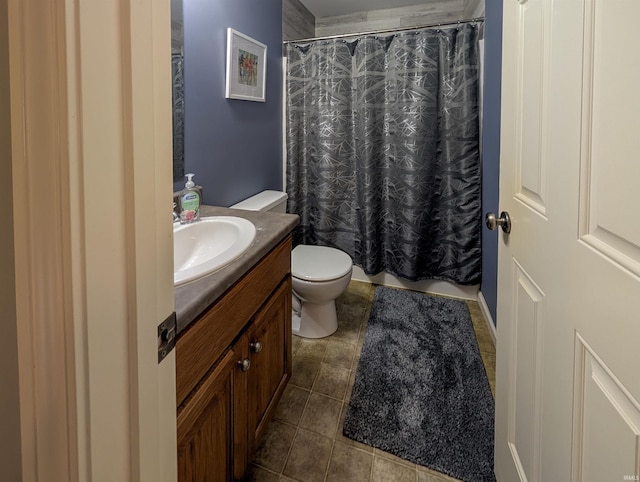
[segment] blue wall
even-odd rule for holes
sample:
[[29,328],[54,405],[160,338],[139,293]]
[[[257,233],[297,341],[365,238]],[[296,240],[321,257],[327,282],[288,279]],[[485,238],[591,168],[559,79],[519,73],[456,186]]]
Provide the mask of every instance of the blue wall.
[[[195,172],[194,180],[204,188],[204,204],[228,206],[257,192],[266,189],[282,190],[282,0],[184,0],[185,120],[185,172]],[[229,26],[267,45],[267,79],[265,103],[225,99],[226,39]],[[174,190],[183,189],[184,181],[174,184]]]
[[[499,180],[500,134],[501,85],[502,43],[502,0],[486,0],[485,7],[485,38],[484,55],[485,63],[483,123],[483,195],[483,213],[491,212],[499,213]],[[496,322],[497,290],[498,236],[498,231],[489,231],[483,223],[482,244],[482,273],[481,291],[485,299],[494,322]]]

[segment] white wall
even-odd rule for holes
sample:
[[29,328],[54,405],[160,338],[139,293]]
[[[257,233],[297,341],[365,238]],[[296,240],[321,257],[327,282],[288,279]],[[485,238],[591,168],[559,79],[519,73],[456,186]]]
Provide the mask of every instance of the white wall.
[[383,30],[417,26],[435,23],[443,23],[465,19],[465,2],[483,2],[483,0],[441,0],[408,7],[395,8],[358,12],[353,14],[329,17],[316,18],[316,36],[325,36]]
[[315,37],[315,16],[298,0],[283,0],[282,4],[283,24],[282,28],[283,32],[283,40],[296,40]]
[[485,5],[485,0],[464,0],[464,17],[468,19],[473,18],[484,17]]

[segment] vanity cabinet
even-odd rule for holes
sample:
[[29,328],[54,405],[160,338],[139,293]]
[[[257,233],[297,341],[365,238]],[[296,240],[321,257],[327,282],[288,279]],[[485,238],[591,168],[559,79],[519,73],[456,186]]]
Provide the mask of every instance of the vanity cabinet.
[[243,439],[242,433],[233,433],[242,429],[242,420],[238,417],[243,411],[243,398],[239,396],[242,391],[242,381],[237,375],[237,361],[242,356],[234,346],[225,355],[194,393],[188,403],[179,411],[177,424],[178,428],[178,481],[222,481],[233,480],[234,441]]
[[204,313],[180,336],[176,344],[177,432],[179,481],[228,481],[242,478],[291,375],[291,289],[290,266],[291,239],[287,238],[268,254]]
[[261,438],[274,411],[280,394],[283,392],[291,373],[291,349],[290,345],[291,337],[291,281],[289,279],[280,285],[276,293],[256,317],[249,331],[250,362],[251,366],[248,372],[247,396],[249,451],[252,455],[258,446]]

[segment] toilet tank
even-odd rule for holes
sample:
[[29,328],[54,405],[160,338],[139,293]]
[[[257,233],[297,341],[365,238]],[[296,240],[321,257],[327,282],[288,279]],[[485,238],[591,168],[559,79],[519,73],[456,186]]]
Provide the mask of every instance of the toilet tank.
[[257,211],[267,211],[285,213],[286,209],[287,193],[279,191],[265,190],[229,207],[235,209],[241,209]]

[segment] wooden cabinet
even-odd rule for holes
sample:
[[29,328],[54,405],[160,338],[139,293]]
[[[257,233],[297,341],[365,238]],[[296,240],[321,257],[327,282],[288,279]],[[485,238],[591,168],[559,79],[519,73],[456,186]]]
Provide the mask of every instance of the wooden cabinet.
[[243,381],[236,376],[238,358],[242,356],[232,347],[203,382],[194,392],[193,396],[178,414],[177,426],[178,434],[178,481],[224,481],[233,479],[235,440],[244,436],[235,432],[243,425],[235,420],[243,410],[243,399],[239,396],[238,387]]
[[[291,372],[291,346],[291,281],[287,279],[256,317],[249,331],[251,368],[248,372],[249,377],[247,386],[249,452],[253,453],[256,449],[278,401],[289,379]],[[288,318],[289,322],[282,322]]]
[[241,479],[291,375],[291,292],[290,261],[291,241],[289,237],[274,249],[182,334],[176,343],[178,457],[179,481],[221,482]]

